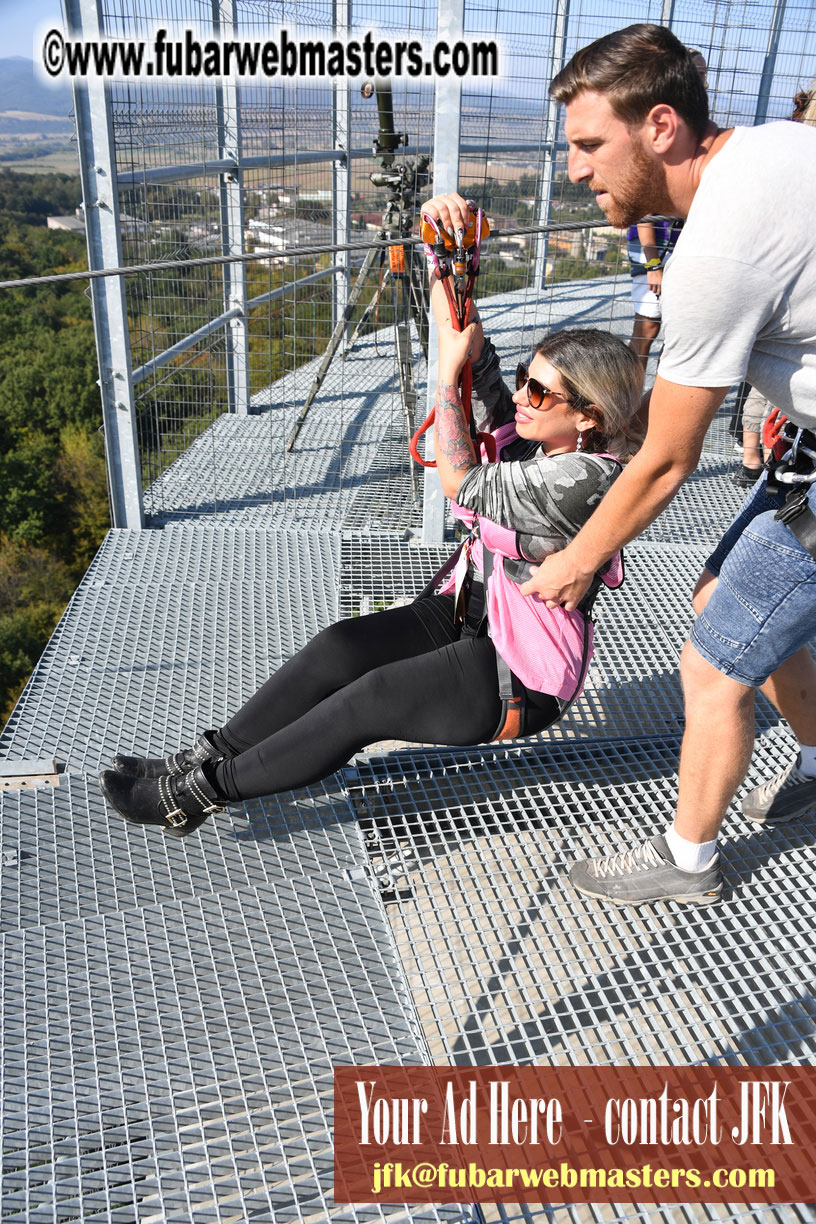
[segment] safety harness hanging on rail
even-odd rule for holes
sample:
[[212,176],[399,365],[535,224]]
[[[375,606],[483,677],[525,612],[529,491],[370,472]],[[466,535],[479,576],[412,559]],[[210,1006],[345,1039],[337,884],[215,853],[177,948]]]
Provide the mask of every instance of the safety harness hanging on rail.
[[[455,240],[442,229],[437,219],[424,214],[421,219],[421,233],[432,274],[441,280],[449,304],[452,327],[460,333],[466,326],[476,278],[478,274],[482,242],[489,234],[489,226],[483,210],[478,208],[468,228]],[[409,441],[409,453],[416,463],[426,467],[436,467],[436,463],[422,458],[419,453],[418,444],[421,437],[433,425],[435,413],[433,409]],[[471,421],[472,365],[468,360],[463,368],[460,380],[461,399],[467,423]]]

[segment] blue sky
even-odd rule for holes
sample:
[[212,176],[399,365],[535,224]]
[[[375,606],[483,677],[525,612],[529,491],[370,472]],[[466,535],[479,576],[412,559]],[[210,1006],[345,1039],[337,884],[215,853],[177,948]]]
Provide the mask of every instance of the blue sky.
[[0,0],[0,56],[22,56],[33,59],[33,35],[43,24],[55,24],[62,27],[62,16],[60,0]]

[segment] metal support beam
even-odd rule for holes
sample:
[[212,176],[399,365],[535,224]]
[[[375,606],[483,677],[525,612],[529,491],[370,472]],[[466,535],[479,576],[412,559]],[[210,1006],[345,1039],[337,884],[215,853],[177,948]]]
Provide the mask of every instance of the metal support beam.
[[[550,225],[556,163],[555,154],[558,120],[559,104],[550,98],[547,105],[545,121],[546,126],[538,220],[538,225]],[[569,15],[569,0],[557,0],[554,16],[553,39],[553,55],[551,79],[561,70],[565,61],[567,31]],[[541,290],[545,283],[549,241],[549,234],[545,232],[538,237],[535,248],[534,283],[536,290]]]
[[[234,81],[226,80],[217,82],[215,90],[218,132],[219,158],[233,163],[231,169],[222,171],[219,177],[221,248],[225,257],[244,253],[244,241],[242,173],[238,166],[241,144],[239,91]],[[224,311],[231,315],[226,327],[226,363],[228,410],[242,416],[248,413],[250,396],[246,304],[246,265],[240,261],[223,264]],[[213,27],[217,36],[238,36],[234,0],[212,0]]]
[[[336,79],[332,85],[332,125],[334,150],[343,153],[343,158],[332,162],[332,208],[334,241],[335,245],[349,244],[350,236],[351,207],[349,146],[351,113],[350,96],[350,84]],[[336,327],[339,320],[344,317],[350,289],[350,259],[347,251],[336,254],[337,262],[345,268],[345,273],[334,278],[332,300],[332,329]],[[351,0],[332,0],[332,21],[334,38],[346,39],[351,31]]]
[[674,16],[675,0],[663,0],[663,5],[661,19],[661,24],[670,29],[673,21]]
[[[226,311],[153,358],[133,372],[132,384],[137,385],[152,374],[170,363],[177,357],[188,351],[230,322],[242,312],[237,307],[230,311]],[[246,314],[260,305],[279,299],[296,288],[324,279],[343,270],[336,265],[326,268],[248,300],[246,304]]]
[[173,360],[205,340],[211,335],[219,331],[242,313],[237,306],[213,319],[162,352],[135,370],[132,377],[133,384],[137,385],[158,370],[171,363]]
[[[457,190],[459,183],[459,142],[461,111],[461,78],[451,75],[436,79],[433,174],[433,195]],[[427,544],[443,541],[446,504],[437,472],[433,467],[424,470],[422,543]],[[451,0],[437,9],[437,38],[447,40],[449,47],[463,37],[464,0]],[[430,312],[429,329],[426,413],[430,413],[434,406],[438,367],[438,335],[432,312]],[[425,459],[433,459],[433,433],[430,429],[425,435]]]
[[[237,159],[218,159],[193,163],[178,163],[164,166],[148,167],[122,173],[119,177],[120,188],[166,184],[212,177],[227,171],[254,169],[272,170],[296,164],[300,166],[346,160],[371,160],[371,145],[348,150],[348,154],[336,149],[242,156]],[[492,153],[502,152],[512,154],[529,153],[538,154],[541,150],[541,142],[499,141],[491,138],[490,149]],[[484,142],[468,142],[461,145],[460,154],[484,155],[486,147]],[[429,152],[428,147],[401,146],[401,152],[406,158]]]
[[[123,277],[91,279],[90,287],[100,378],[107,473],[113,526],[119,528],[143,528],[144,518],[128,321]],[[100,78],[89,77],[86,82],[75,81],[72,86],[78,138],[89,269],[121,268],[123,260],[119,214],[119,201],[109,89]],[[67,21],[72,37],[90,40],[104,37],[101,0],[64,0]]]
[[758,125],[766,122],[771,90],[775,73],[776,60],[781,36],[786,5],[786,0],[776,0],[768,41],[759,88],[754,123]]

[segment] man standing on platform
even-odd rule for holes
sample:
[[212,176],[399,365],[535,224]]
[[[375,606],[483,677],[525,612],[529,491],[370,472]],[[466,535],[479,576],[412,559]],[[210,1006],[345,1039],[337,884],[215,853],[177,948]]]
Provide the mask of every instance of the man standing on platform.
[[[709,121],[705,90],[688,51],[664,27],[637,25],[607,37],[578,52],[552,83],[551,95],[565,103],[570,179],[588,184],[611,223],[624,226],[649,213],[684,217],[687,221],[663,280],[664,347],[650,404],[646,443],[568,549],[546,560],[526,589],[573,608],[600,565],[659,515],[697,464],[705,434],[728,388],[746,377],[800,428],[816,430],[816,232],[809,203],[816,197],[816,132],[785,121],[751,129],[720,130]],[[716,841],[724,815],[747,770],[754,742],[754,694],[760,687],[786,717],[801,746],[796,762],[743,799],[743,812],[759,823],[779,823],[816,810],[816,671],[807,643],[816,631],[816,521],[811,517],[816,503],[816,438],[800,436],[801,514],[789,525],[775,517],[788,489],[771,496],[763,477],[703,570],[693,598],[697,617],[680,663],[687,709],[677,810],[669,829],[618,855],[577,864],[570,876],[580,892],[633,905],[658,899],[716,900],[722,892]]]
[[[811,204],[816,197],[816,130],[789,121],[723,131],[710,122],[705,88],[688,50],[664,27],[638,24],[604,37],[578,52],[551,84],[551,95],[565,105],[570,179],[588,184],[611,224],[623,228],[650,214],[687,219],[662,283],[665,343],[651,395],[646,440],[573,542],[544,561],[522,591],[574,609],[604,561],[653,522],[696,467],[706,432],[729,387],[746,378],[787,416],[797,444],[796,475],[800,499],[789,522],[776,519],[790,484],[773,491],[763,476],[703,570],[694,595],[695,623],[680,662],[687,711],[676,816],[667,831],[611,856],[576,864],[571,880],[580,892],[626,905],[668,899],[709,903],[722,894],[716,839],[726,811],[746,773],[754,743],[754,692],[759,687],[783,713],[801,746],[791,766],[743,799],[744,814],[760,823],[780,823],[816,810],[816,671],[807,644],[816,630],[816,482],[816,318],[816,227]],[[466,202],[454,194],[432,202],[444,225],[464,225]]]

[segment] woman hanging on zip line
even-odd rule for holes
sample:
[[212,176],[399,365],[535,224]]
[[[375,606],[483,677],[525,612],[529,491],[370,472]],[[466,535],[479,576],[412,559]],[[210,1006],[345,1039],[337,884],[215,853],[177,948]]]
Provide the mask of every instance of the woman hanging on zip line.
[[[564,546],[577,534],[636,447],[631,426],[640,402],[642,373],[639,361],[622,341],[598,330],[571,329],[553,333],[539,343],[528,366],[519,366],[512,396],[501,377],[496,353],[477,318],[461,332],[454,331],[441,284],[435,278],[431,298],[439,329],[439,369],[435,415],[435,454],[443,489],[470,533],[448,577],[435,594],[428,589],[412,604],[342,621],[320,632],[304,649],[283,665],[222,728],[204,731],[192,747],[156,760],[118,754],[99,780],[107,800],[128,820],[182,838],[229,804],[312,784],[344,766],[357,751],[384,738],[444,745],[468,745],[540,732],[557,720],[581,690],[593,643],[587,608],[568,612],[519,593],[531,565]],[[458,386],[467,359],[472,361],[475,440],[466,424]],[[604,576],[608,585],[619,585],[619,559]]]

